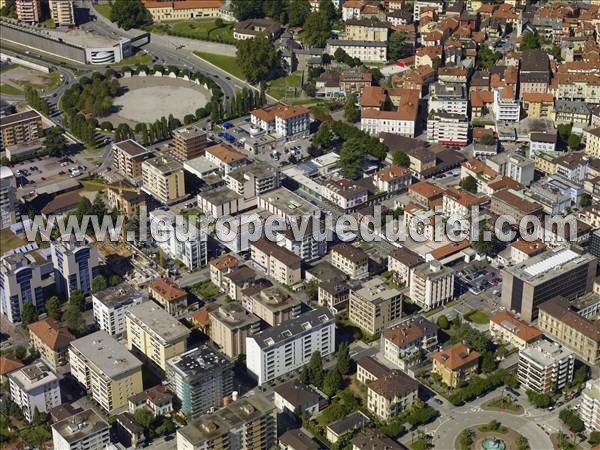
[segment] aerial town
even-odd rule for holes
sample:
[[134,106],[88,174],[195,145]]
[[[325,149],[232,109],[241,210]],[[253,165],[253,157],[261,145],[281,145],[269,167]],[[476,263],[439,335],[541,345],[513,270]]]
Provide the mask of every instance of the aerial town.
[[599,450],[600,441],[600,0],[0,0],[0,450],[426,450]]

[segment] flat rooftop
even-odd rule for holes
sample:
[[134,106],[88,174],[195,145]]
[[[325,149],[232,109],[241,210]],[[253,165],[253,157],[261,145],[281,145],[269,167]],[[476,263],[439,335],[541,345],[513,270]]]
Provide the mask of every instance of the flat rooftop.
[[39,362],[26,366],[10,374],[9,377],[19,385],[23,390],[28,392],[55,381],[59,381],[57,377],[44,362],[39,361]]
[[183,168],[187,171],[199,177],[200,177],[208,173],[215,172],[218,170],[218,166],[213,163],[203,156],[202,156],[183,162]]
[[539,340],[519,352],[520,355],[523,355],[537,364],[543,367],[548,366],[573,354],[573,352],[558,344],[547,340]]
[[110,378],[114,378],[142,367],[142,362],[139,360],[115,339],[102,330],[101,330],[71,342],[71,346],[73,347],[102,372]]
[[221,205],[242,198],[239,194],[226,186],[222,186],[215,189],[199,194],[199,197],[203,199],[209,203],[213,205]]
[[111,39],[105,36],[89,31],[78,28],[70,30],[46,29],[34,29],[39,34],[48,36],[58,40],[61,39],[65,42],[77,46],[86,48],[97,47],[102,47],[104,48],[113,47],[119,44],[119,42],[129,40],[124,37],[120,39]]
[[291,216],[308,216],[320,214],[320,210],[317,206],[313,205],[295,193],[284,187],[279,188],[261,195],[260,197],[280,210],[285,214]]
[[264,288],[259,292],[252,296],[253,300],[257,301],[271,311],[277,311],[286,310],[292,307],[301,305],[301,301],[298,299],[293,297],[286,292],[274,286],[272,287]]
[[399,290],[388,287],[384,280],[381,278],[377,277],[371,279],[363,284],[362,287],[354,292],[359,297],[372,303],[380,303],[394,298],[402,294]]
[[122,304],[126,304],[131,302],[135,299],[142,297],[142,293],[131,284],[124,282],[116,286],[111,287],[93,294],[94,297],[106,306],[116,306]]
[[221,322],[222,322],[232,329],[244,327],[251,324],[259,324],[260,320],[257,316],[249,312],[238,303],[234,302],[222,305],[218,308],[209,312],[209,316],[213,317]]
[[277,173],[277,169],[266,163],[261,161],[254,161],[253,163],[229,172],[228,176],[235,179],[240,182],[244,183],[243,182],[248,179],[249,175],[253,176],[258,179],[273,176]]
[[108,431],[110,427],[106,421],[92,409],[89,409],[75,414],[52,425],[52,428],[56,431],[70,444],[76,443],[87,437],[94,435],[104,430]]
[[571,270],[584,264],[588,264],[596,258],[587,252],[581,255],[568,248],[561,247],[555,250],[548,250],[530,258],[526,261],[516,266],[506,268],[507,271],[515,276],[533,284],[539,284],[555,277],[562,272],[566,272]]
[[151,333],[158,336],[167,343],[176,341],[190,334],[190,330],[182,324],[174,317],[161,307],[152,301],[148,301],[133,306],[127,310],[126,315],[134,319],[143,326]]
[[176,368],[179,372],[189,378],[195,378],[199,376],[208,376],[210,371],[217,369],[220,371],[226,368],[227,365],[231,366],[231,362],[222,354],[208,347],[197,347],[173,358],[169,359],[168,364],[172,367]]
[[163,174],[167,175],[174,172],[178,170],[183,170],[183,163],[172,156],[167,154],[161,154],[157,156],[144,161],[142,165],[147,165],[151,166]]

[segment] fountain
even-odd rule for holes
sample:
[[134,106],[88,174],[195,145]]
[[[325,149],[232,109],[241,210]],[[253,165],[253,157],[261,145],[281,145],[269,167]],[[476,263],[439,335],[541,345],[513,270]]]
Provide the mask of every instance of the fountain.
[[486,438],[482,441],[481,446],[482,450],[505,450],[506,447],[504,441],[496,437],[492,437],[490,438]]

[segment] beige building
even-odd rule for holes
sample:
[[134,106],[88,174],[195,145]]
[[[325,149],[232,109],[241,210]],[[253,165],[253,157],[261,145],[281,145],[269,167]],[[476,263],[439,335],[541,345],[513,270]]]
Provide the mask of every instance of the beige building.
[[69,361],[73,377],[89,391],[91,391],[92,398],[109,414],[128,405],[128,398],[143,391],[141,362],[123,346],[105,332],[101,330],[71,342],[69,350]]
[[293,286],[301,281],[301,258],[290,251],[277,245],[263,238],[251,244],[251,260],[266,274],[284,285]]
[[176,202],[184,198],[186,194],[183,167],[182,163],[171,156],[167,155],[162,155],[146,160],[142,164],[142,189],[162,203],[167,204]]
[[551,336],[560,343],[574,352],[575,354],[588,363],[594,365],[600,357],[600,322],[590,320],[581,316],[571,309],[569,301],[563,297],[557,297],[544,303],[539,306],[538,320],[538,325],[543,331]]
[[536,328],[518,319],[513,313],[506,311],[500,311],[490,317],[489,324],[489,329],[490,333],[495,340],[512,345],[518,349],[523,349],[529,344],[541,338],[545,334],[537,328]]
[[142,175],[142,163],[153,155],[149,150],[142,146],[132,139],[126,140],[113,144],[113,169],[125,177],[131,180],[138,180]]
[[300,314],[301,308],[301,301],[285,292],[274,286],[266,288],[260,285],[255,288],[248,288],[250,292],[242,296],[242,303],[245,309],[257,316],[266,322],[271,326],[276,326],[295,318]]
[[198,157],[203,155],[207,144],[207,133],[197,126],[193,125],[188,125],[177,129],[172,132],[173,142],[175,146],[174,151],[175,155],[185,161]]
[[210,279],[213,284],[221,289],[224,289],[224,281],[223,276],[231,272],[239,266],[239,261],[234,256],[227,254],[229,255],[224,255],[217,259],[209,262]]
[[71,26],[76,24],[75,17],[74,4],[74,0],[49,0],[49,5],[51,16],[54,22],[55,26]]
[[0,130],[1,134],[0,149],[9,146],[31,142],[41,138],[43,135],[43,127],[41,115],[32,110],[20,113],[12,114],[0,119]]
[[388,287],[383,279],[377,277],[365,282],[359,290],[350,290],[349,301],[349,320],[371,336],[375,335],[380,332],[388,325],[402,316],[402,302],[403,296],[400,291]]
[[144,302],[128,309],[125,314],[127,335],[127,346],[129,350],[135,350],[144,355],[164,371],[167,359],[180,355],[186,351],[186,339],[191,332],[176,319],[153,302]]
[[422,309],[427,310],[443,305],[453,298],[454,290],[454,270],[435,261],[422,264],[414,268],[410,281],[410,297],[412,301],[419,305]]
[[40,22],[42,14],[40,0],[17,0],[15,1],[17,16],[18,20],[23,23],[32,25]]
[[202,18],[219,17],[221,8],[225,5],[225,0],[183,0],[171,1],[149,0],[143,0],[144,5],[151,15],[154,22],[159,22],[173,20],[186,20],[198,18]]
[[41,358],[53,371],[57,371],[59,367],[66,365],[68,362],[68,350],[70,343],[76,338],[68,330],[55,320],[49,317],[47,317],[38,321],[28,325],[29,335],[31,346],[37,350],[40,354]]
[[409,406],[413,404],[418,397],[418,389],[419,383],[402,372],[394,369],[390,374],[384,377],[368,383],[367,388],[367,409],[381,420],[388,421]]
[[368,255],[361,249],[348,243],[343,242],[332,247],[331,250],[331,264],[353,279],[360,279],[368,277]]
[[212,341],[217,344],[224,354],[233,359],[237,358],[241,354],[246,354],[246,338],[260,331],[260,319],[255,315],[247,311],[238,302],[232,302],[227,304],[221,305],[217,308],[208,312],[209,320],[209,334]]
[[148,285],[149,298],[163,307],[171,316],[180,317],[187,309],[187,293],[182,289],[173,281],[169,279],[164,278],[152,280]]
[[402,285],[410,285],[410,281],[413,268],[418,266],[424,262],[424,260],[420,255],[405,247],[394,249],[388,256],[388,271],[392,271],[396,280]]
[[355,19],[351,19],[345,22],[345,29],[342,35],[342,39],[354,41],[376,41],[387,42],[388,38],[389,25],[385,22]]
[[600,158],[600,128],[596,128],[591,130],[586,131],[586,142],[585,153],[595,158]]
[[435,353],[432,357],[433,367],[431,372],[439,374],[443,382],[449,387],[456,388],[459,384],[468,379],[477,372],[480,356],[480,354],[472,350],[463,343],[457,343],[446,350]]

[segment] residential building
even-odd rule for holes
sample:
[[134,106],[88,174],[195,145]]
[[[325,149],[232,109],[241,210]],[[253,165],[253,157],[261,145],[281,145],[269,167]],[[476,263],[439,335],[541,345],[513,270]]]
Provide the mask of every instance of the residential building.
[[54,268],[54,273],[57,290],[64,298],[70,298],[73,292],[77,290],[86,295],[91,292],[92,279],[99,274],[99,268],[98,253],[95,244],[86,240],[78,240],[75,238],[64,237],[51,241],[51,247],[52,261]]
[[334,56],[336,49],[341,49],[347,53],[350,57],[359,59],[363,62],[369,62],[373,63],[378,62],[387,62],[387,48],[386,41],[369,41],[359,40],[337,39],[327,39],[325,52],[330,55]]
[[251,18],[235,23],[233,29],[233,36],[235,40],[245,40],[254,38],[261,34],[270,40],[275,40],[282,34],[283,29],[278,22],[269,18]]
[[585,153],[590,156],[596,158],[600,158],[600,127],[585,131],[586,141]]
[[569,350],[555,343],[545,340],[540,341],[519,351],[519,359],[517,377],[522,389],[527,390],[532,390],[540,394],[547,393],[553,393],[561,389],[573,379],[574,369],[574,360],[573,353]]
[[506,189],[495,192],[491,196],[491,200],[490,211],[499,216],[504,216],[511,217],[518,223],[526,216],[541,216],[543,210],[542,206],[534,202],[525,199],[516,191],[512,189]]
[[302,314],[296,318],[277,326],[269,328],[246,338],[246,364],[249,372],[261,385],[280,376],[300,368],[306,364],[314,352],[319,352],[323,358],[335,352],[335,322],[333,313],[325,307],[321,307]]
[[117,143],[114,143],[112,147],[113,155],[113,169],[127,178],[131,180],[139,180],[142,176],[142,163],[149,158],[152,157],[152,152],[147,149],[132,139],[128,139]]
[[374,177],[374,183],[379,191],[391,193],[396,193],[405,189],[406,189],[412,180],[410,170],[400,166],[390,166],[377,172]]
[[94,318],[100,329],[106,331],[109,335],[119,337],[124,335],[126,330],[125,323],[125,312],[132,306],[141,303],[144,299],[142,293],[129,283],[124,282],[116,286],[110,287],[92,294],[92,301]]
[[277,444],[277,410],[273,403],[265,394],[257,393],[242,398],[213,413],[205,415],[193,420],[186,426],[177,430],[176,444],[178,449],[195,450],[203,450],[211,448],[229,450],[246,450],[275,448]]
[[367,386],[367,409],[381,420],[388,421],[414,403],[418,396],[419,383],[415,380],[402,372],[398,370],[393,370],[390,374],[376,380],[369,382]]
[[554,161],[555,165],[555,174],[560,177],[577,184],[582,184],[585,180],[590,159],[584,152],[571,152],[562,155]]
[[17,203],[16,202],[16,179],[11,169],[5,166],[0,166],[0,230],[7,228],[11,225],[16,222]]
[[554,111],[555,123],[559,124],[566,123],[573,123],[585,127],[590,123],[591,113],[590,108],[590,104],[582,100],[572,100],[564,97],[557,93],[556,96]]
[[301,306],[301,301],[276,287],[277,286],[257,288],[257,292],[248,293],[242,297],[242,304],[247,311],[257,316],[271,326],[279,325],[295,318],[300,314]]
[[353,279],[362,279],[368,277],[368,265],[369,257],[363,250],[349,243],[342,242],[342,243],[334,245],[331,249],[331,264]]
[[32,348],[35,348],[40,354],[41,359],[55,372],[61,367],[68,363],[68,348],[70,344],[76,338],[69,331],[58,322],[50,317],[47,317],[28,325],[30,343]]
[[403,294],[397,289],[389,288],[382,278],[377,277],[371,279],[363,284],[361,288],[356,290],[351,289],[349,296],[349,320],[371,336],[377,335],[388,325],[402,317],[402,308]]
[[154,363],[164,371],[166,367],[166,360],[179,355],[186,351],[186,340],[191,331],[176,319],[153,302],[149,301],[130,307],[125,314],[127,334],[127,346],[129,350],[134,350],[146,356],[148,360]]
[[343,280],[333,280],[329,281],[323,281],[318,284],[318,298],[317,300],[319,305],[331,308],[337,312],[340,312],[348,308],[349,296],[349,285]]
[[438,344],[438,335],[439,329],[435,324],[422,316],[417,317],[406,320],[390,329],[384,331],[383,338],[384,357],[389,361],[397,365],[404,370],[412,366],[421,362],[426,354],[436,348]]
[[304,230],[302,230],[302,223],[298,224],[298,233],[294,232],[295,228],[291,224],[287,226],[286,230],[280,232],[274,231],[277,240],[277,244],[297,255],[304,261],[309,262],[317,259],[325,255],[327,251],[327,242],[324,228],[319,222],[316,226],[319,228],[313,230],[314,222],[310,220]]
[[441,376],[443,382],[448,386],[452,388],[456,388],[460,384],[468,379],[477,372],[480,357],[479,353],[471,349],[463,343],[457,343],[450,347],[446,350],[435,353],[432,357],[433,365],[432,372]]
[[255,242],[252,242],[250,246],[251,254],[251,259],[256,265],[260,269],[266,274],[284,285],[293,286],[301,281],[301,264],[302,260],[292,252],[273,243],[264,238],[262,238]]
[[509,344],[518,349],[522,349],[541,338],[545,334],[539,329],[529,325],[525,322],[517,318],[516,315],[508,311],[500,311],[491,316],[489,320],[489,330],[492,337],[497,341]]
[[465,146],[469,143],[469,127],[470,123],[468,117],[464,115],[454,113],[440,112],[434,111],[429,113],[427,121],[427,141],[437,143],[442,145]]
[[550,81],[550,67],[548,53],[540,49],[528,49],[523,51],[519,73],[519,81],[520,95],[531,93],[542,94],[547,92]]
[[454,270],[441,264],[437,261],[433,261],[424,263],[414,268],[410,281],[409,290],[411,300],[418,305],[424,310],[429,310],[443,305],[452,299],[454,294]]
[[232,394],[233,388],[233,363],[218,352],[207,347],[198,347],[167,360],[166,374],[170,389],[177,396],[181,403],[181,411],[189,418],[196,418],[203,414],[210,413],[223,406],[226,397]]
[[389,25],[385,22],[379,21],[355,19],[350,19],[345,22],[345,28],[340,38],[351,41],[376,41],[387,42],[388,38]]
[[139,191],[140,190],[127,182],[123,181],[116,185],[112,185],[106,190],[107,208],[109,210],[115,209],[129,218],[136,216],[139,216],[142,209],[147,210],[146,199],[146,194]]
[[364,427],[370,422],[370,418],[359,410],[353,412],[346,416],[336,421],[329,424],[326,429],[326,437],[329,442],[335,443],[345,434]]
[[207,144],[207,133],[199,127],[195,125],[186,125],[186,126],[173,130],[172,134],[174,146],[174,155],[185,161],[198,157],[203,155]]
[[134,416],[127,412],[124,412],[117,415],[114,426],[114,433],[119,443],[128,446],[126,447],[137,448],[142,447],[146,445],[145,428],[135,421]]
[[320,410],[321,396],[310,387],[303,384],[296,379],[295,379],[279,385],[274,389],[274,401],[275,405],[280,412],[287,412],[294,415],[298,410],[302,414],[306,414],[312,417],[316,416]]
[[219,288],[223,290],[223,276],[229,273],[238,267],[240,263],[236,257],[231,254],[227,254],[220,257],[209,262],[210,279],[213,284]]
[[578,357],[590,364],[596,364],[600,356],[600,322],[588,319],[582,316],[572,309],[569,300],[563,297],[556,297],[539,305],[538,326],[542,331],[567,348],[574,352]]
[[352,450],[400,450],[402,449],[401,445],[378,430],[372,429],[367,429],[356,435],[352,440]]
[[7,376],[11,373],[25,366],[22,363],[13,356],[11,355],[4,356],[0,355],[0,382],[3,383],[9,382]]
[[166,204],[174,203],[182,200],[186,194],[183,166],[182,162],[167,154],[163,154],[143,161],[141,166],[142,172],[142,190],[152,196],[161,203]]
[[280,188],[280,174],[279,170],[266,163],[260,161],[256,161],[251,164],[231,171],[225,176],[225,180],[229,188],[245,199],[250,199],[264,193]]
[[209,335],[211,339],[227,357],[234,359],[242,354],[246,354],[246,338],[260,331],[261,326],[259,317],[248,311],[238,303],[233,303],[224,304],[215,309],[208,312],[209,320]]
[[419,108],[420,91],[415,89],[387,89],[377,86],[368,86],[363,89],[360,99],[361,113],[361,130],[375,136],[381,133],[389,133],[414,138],[417,128],[416,124]]
[[[319,450],[321,446],[301,429],[290,429],[281,435],[278,440],[279,446],[282,450]],[[313,1],[310,6],[314,5],[316,0]],[[320,3],[316,3],[317,7]]]
[[580,255],[568,248],[560,247],[554,250],[550,250],[535,256],[520,264],[502,269],[502,293],[501,302],[506,309],[520,314],[523,320],[530,322],[538,317],[538,306],[544,302],[556,296],[562,296],[571,299],[591,291],[597,264],[597,259],[588,253]]
[[510,259],[513,264],[518,264],[526,261],[530,258],[539,254],[545,251],[547,247],[543,242],[539,240],[531,241],[526,241],[522,239],[518,239],[518,240],[512,243],[510,247]]
[[[4,149],[9,146],[28,143],[42,138],[43,134],[43,127],[41,115],[32,109],[27,111],[13,114],[0,118],[0,128],[1,136],[0,147]],[[39,4],[39,0],[32,0],[36,2]]]
[[343,178],[336,180],[332,180],[328,182],[318,191],[325,199],[330,201],[342,209],[347,212],[355,210],[359,206],[367,202],[369,193],[369,188],[357,183],[353,180]]
[[143,391],[141,366],[143,364],[122,345],[104,331],[100,330],[73,341],[69,350],[69,359],[72,376],[87,390],[91,392],[92,397],[109,415],[127,405],[128,398]]
[[586,429],[591,432],[596,431],[600,431],[600,379],[594,379],[586,382],[585,388],[582,393],[581,405],[579,409],[579,414],[581,419],[584,423]]
[[110,425],[99,415],[92,409],[78,412],[71,416],[52,424],[52,437],[54,448],[64,450],[104,450],[111,444],[110,433]]
[[485,163],[490,167],[501,175],[506,176],[516,181],[525,186],[529,186],[533,181],[534,178],[535,164],[531,158],[527,158],[517,153],[503,152],[485,159]]
[[167,278],[151,280],[148,285],[148,290],[149,298],[157,303],[165,309],[170,314],[175,317],[181,317],[187,310],[187,292],[180,288],[175,281]]
[[35,411],[42,413],[48,412],[52,408],[61,404],[61,397],[59,384],[59,380],[56,375],[52,372],[44,362],[39,361],[13,372],[8,375],[10,386],[10,395],[11,399],[21,410],[26,420],[31,423],[34,419]]
[[552,93],[526,93],[521,94],[521,98],[524,110],[526,111],[528,117],[536,119],[547,119],[551,120],[554,116],[554,97]]
[[427,209],[432,209],[436,204],[440,204],[438,200],[443,198],[444,189],[427,181],[421,181],[416,183],[409,185],[408,192],[410,198],[414,203]]
[[398,281],[400,285],[406,286],[410,285],[410,282],[413,268],[421,264],[426,261],[421,256],[406,247],[401,247],[393,250],[388,256],[388,271],[394,271],[394,278]]
[[489,200],[486,196],[478,197],[466,191],[452,187],[448,187],[445,191],[443,195],[442,212],[444,217],[466,218],[470,218],[473,210],[476,206],[480,206]]
[[176,20],[185,20],[207,18],[214,18],[221,17],[225,4],[225,0],[183,1],[164,1],[144,0],[143,3],[146,8],[151,14],[153,21],[158,22]]
[[134,414],[138,409],[145,409],[150,411],[154,417],[159,417],[173,412],[173,396],[164,385],[158,385],[148,389],[141,393],[133,396],[128,399],[128,409],[130,414]]
[[74,0],[49,0],[49,6],[51,17],[54,22],[54,26],[72,26],[76,25],[76,22],[74,6]]
[[413,14],[415,22],[421,20],[421,10],[426,8],[429,9],[431,8],[436,9],[438,14],[442,14],[444,7],[444,2],[441,0],[418,0],[414,2],[413,9]]
[[0,258],[0,312],[6,319],[12,323],[17,323],[21,322],[21,313],[24,304],[29,303],[33,304],[39,314],[44,312],[45,298],[43,290],[41,266],[35,263],[33,259],[27,255],[23,254],[14,254]]
[[379,362],[371,356],[362,356],[357,362],[356,380],[363,384],[367,385],[368,383],[385,377],[393,371]]
[[42,15],[40,0],[16,0],[15,2],[17,17],[19,21],[25,24],[30,25],[34,25],[41,21]]
[[439,81],[430,85],[430,98],[428,102],[428,113],[430,114],[434,112],[441,113],[445,112],[451,115],[456,115],[457,117],[466,118],[468,111],[468,95],[465,83],[448,83]]
[[520,119],[520,103],[516,96],[515,89],[511,86],[506,86],[506,87],[494,89],[494,101],[492,107],[494,115],[497,121],[508,122],[518,122]]
[[277,136],[289,140],[307,136],[309,132],[310,120],[308,109],[302,106],[289,106],[282,103],[276,103],[276,104],[264,106],[251,112],[251,123],[267,133],[273,133]]

